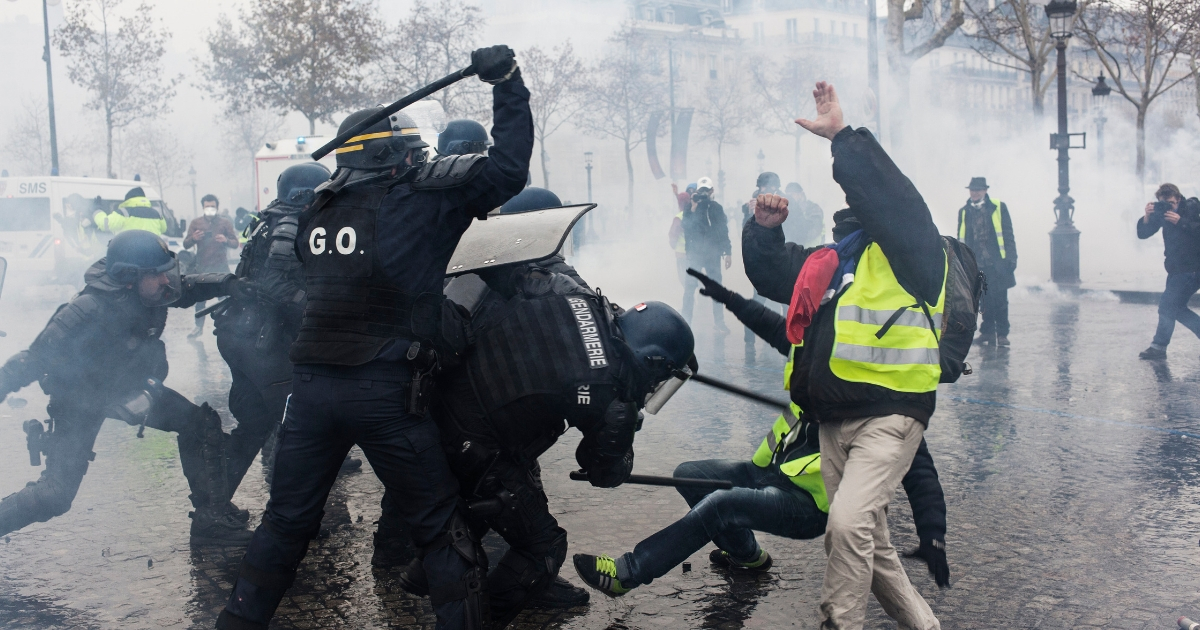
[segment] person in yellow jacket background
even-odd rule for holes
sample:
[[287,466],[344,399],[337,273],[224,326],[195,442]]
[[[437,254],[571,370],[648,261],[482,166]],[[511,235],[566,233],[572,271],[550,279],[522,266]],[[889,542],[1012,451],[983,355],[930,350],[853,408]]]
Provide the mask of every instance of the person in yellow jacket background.
[[107,212],[102,208],[96,210],[92,218],[97,231],[114,235],[127,230],[136,229],[144,230],[160,236],[166,233],[168,228],[167,223],[161,212],[153,206],[140,186],[131,189],[126,193],[124,201],[112,212]]
[[1017,250],[1011,218],[1007,204],[988,195],[989,187],[985,177],[973,177],[968,186],[969,200],[958,212],[957,237],[973,251],[979,267],[987,279],[988,289],[982,299],[982,320],[975,343],[1003,348],[1009,348],[1008,335],[1010,331],[1007,291],[1016,285]]

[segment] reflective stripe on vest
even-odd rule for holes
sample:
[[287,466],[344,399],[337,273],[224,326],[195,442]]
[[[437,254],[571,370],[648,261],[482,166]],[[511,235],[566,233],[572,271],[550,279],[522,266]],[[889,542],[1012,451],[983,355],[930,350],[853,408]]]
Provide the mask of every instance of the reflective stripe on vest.
[[[1006,252],[1002,224],[1001,201],[992,199],[994,207],[991,217],[994,231],[996,235],[998,245],[1001,259],[1006,259]],[[958,239],[965,241],[966,224],[965,220],[966,208],[960,209]]]
[[838,300],[834,343],[830,359],[830,369],[835,376],[846,381],[872,384],[899,392],[920,393],[935,391],[941,375],[938,335],[930,325],[930,317],[939,331],[945,300],[945,271],[939,297],[935,305],[927,305],[929,318],[920,303],[899,284],[884,253],[877,243],[870,243],[859,259],[854,281]]
[[[815,453],[780,463],[778,468],[797,486],[810,494],[821,511],[828,513],[829,504],[821,472],[820,453]],[[792,443],[787,438],[800,423],[798,419],[801,413],[800,407],[794,403],[790,403],[793,417],[797,419],[792,424],[782,413],[777,417],[770,431],[760,444],[751,460],[755,465],[765,468],[774,465],[779,453],[785,453],[787,448]]]
[[[681,230],[680,234],[675,245],[675,252],[679,254],[686,254],[685,239]],[[681,211],[675,215],[675,218],[680,220],[682,222],[684,213]]]

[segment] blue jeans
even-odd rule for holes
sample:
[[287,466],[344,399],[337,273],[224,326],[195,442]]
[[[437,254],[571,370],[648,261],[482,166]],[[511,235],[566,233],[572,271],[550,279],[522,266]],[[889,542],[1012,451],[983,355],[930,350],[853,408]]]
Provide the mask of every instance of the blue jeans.
[[1200,315],[1188,308],[1188,303],[1192,295],[1200,289],[1200,272],[1190,272],[1186,273],[1169,273],[1164,291],[1161,297],[1158,309],[1159,319],[1153,344],[1165,349],[1170,343],[1177,320],[1200,338]]
[[[711,541],[738,560],[754,560],[761,551],[752,530],[794,539],[813,539],[825,533],[827,515],[818,509],[813,498],[774,468],[762,468],[746,460],[706,460],[682,463],[674,472],[675,477],[730,480],[735,486],[732,490],[711,490],[692,488],[677,488],[692,509],[686,516],[637,544],[633,552],[624,554],[618,563],[618,574],[624,586],[646,584],[668,572]],[[621,568],[628,569],[625,577]]]

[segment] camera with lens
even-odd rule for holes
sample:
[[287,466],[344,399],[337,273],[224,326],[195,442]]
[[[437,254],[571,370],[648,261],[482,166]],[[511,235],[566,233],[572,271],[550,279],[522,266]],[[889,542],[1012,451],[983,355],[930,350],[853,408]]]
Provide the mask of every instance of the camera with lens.
[[1162,216],[1168,211],[1172,211],[1174,207],[1172,203],[1168,201],[1156,201],[1153,205],[1153,211],[1155,215]]
[[702,189],[692,193],[691,197],[692,201],[699,203],[710,198],[711,192],[709,189]]

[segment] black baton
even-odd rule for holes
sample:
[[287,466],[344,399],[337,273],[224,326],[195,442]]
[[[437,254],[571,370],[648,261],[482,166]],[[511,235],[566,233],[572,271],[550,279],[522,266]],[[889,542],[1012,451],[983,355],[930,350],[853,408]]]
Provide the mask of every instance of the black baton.
[[392,114],[447,87],[465,78],[477,74],[473,65],[452,73],[424,87],[417,90],[387,106],[336,137],[312,153],[311,158],[316,162],[347,141],[378,122],[383,120]]
[[[681,478],[661,476],[632,474],[625,483],[644,485],[680,487],[688,487],[729,490],[734,487],[731,481],[725,480],[690,478]],[[571,471],[570,478],[577,481],[589,481],[588,473],[582,471]]]
[[223,306],[227,305],[231,298],[227,297],[213,305],[209,306],[194,314],[194,319],[200,319],[210,314]]
[[776,400],[753,391],[723,382],[698,373],[692,375],[689,380],[696,381],[709,386],[773,407],[785,409],[790,409],[790,405],[784,401]]

